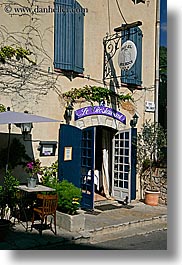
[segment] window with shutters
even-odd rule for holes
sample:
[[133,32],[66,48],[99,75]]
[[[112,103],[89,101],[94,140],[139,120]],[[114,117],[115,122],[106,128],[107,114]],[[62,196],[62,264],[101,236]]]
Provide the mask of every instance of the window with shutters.
[[84,30],[84,20],[85,10],[77,1],[73,0],[55,0],[54,7],[55,10],[54,15],[54,68],[65,71],[71,71],[77,73],[83,73],[84,68],[83,67],[83,52]]

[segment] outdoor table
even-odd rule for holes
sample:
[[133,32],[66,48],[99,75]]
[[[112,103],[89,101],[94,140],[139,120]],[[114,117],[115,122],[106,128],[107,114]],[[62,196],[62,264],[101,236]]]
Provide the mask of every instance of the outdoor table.
[[[26,210],[27,204],[26,206],[28,195],[33,194],[31,195],[41,192],[46,192],[44,193],[51,192],[57,191],[53,188],[41,185],[36,185],[36,187],[34,188],[29,188],[28,186],[24,185],[20,185],[16,187],[20,192],[20,203],[19,208],[20,206],[20,211],[22,211],[23,212],[26,224],[27,225],[25,227],[27,232],[28,228],[28,220],[26,212]],[[32,199],[32,207],[33,205],[33,197]],[[23,222],[22,224],[24,225]]]

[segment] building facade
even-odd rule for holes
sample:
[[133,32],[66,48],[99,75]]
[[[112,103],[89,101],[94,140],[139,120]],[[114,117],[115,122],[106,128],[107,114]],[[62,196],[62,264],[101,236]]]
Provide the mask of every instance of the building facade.
[[[14,111],[23,111],[60,120],[60,123],[42,124],[33,124],[33,129],[28,141],[24,141],[20,131],[16,126],[12,124],[12,137],[18,137],[25,146],[28,153],[35,158],[40,158],[43,165],[49,165],[58,159],[63,166],[59,169],[60,179],[69,174],[69,159],[75,168],[75,162],[80,168],[81,180],[83,190],[94,198],[94,192],[107,198],[113,197],[119,200],[130,200],[138,197],[139,187],[137,179],[132,179],[131,174],[132,134],[130,121],[136,113],[138,117],[137,129],[139,130],[146,120],[156,120],[155,104],[158,81],[158,28],[159,24],[158,9],[159,0],[140,1],[108,0],[79,0],[33,1],[25,1],[1,1],[0,6],[1,19],[0,34],[1,47],[9,45],[15,47],[20,46],[31,51],[31,61],[22,60],[1,65],[0,76],[0,103],[9,107]],[[128,100],[118,103],[114,96],[109,103],[101,99],[101,103],[95,102],[93,106],[83,98],[76,101],[73,106],[73,112],[70,122],[66,126],[65,113],[66,108],[70,102],[65,100],[63,94],[73,88],[80,89],[87,87],[104,87],[118,94],[131,95],[134,101]],[[58,143],[55,155],[40,155],[40,142],[53,141]],[[85,142],[84,155],[79,152],[82,161],[75,161],[74,148],[76,141],[82,143],[80,149]],[[1,125],[1,147],[6,144],[7,125]],[[87,191],[87,185],[92,178],[93,189]],[[73,136],[65,137],[66,132]],[[73,143],[68,141],[73,137]],[[72,173],[69,180],[73,178]]]

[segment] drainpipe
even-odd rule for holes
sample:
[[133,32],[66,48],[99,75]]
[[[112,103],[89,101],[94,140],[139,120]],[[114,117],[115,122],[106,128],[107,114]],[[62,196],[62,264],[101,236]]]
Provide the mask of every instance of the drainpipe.
[[[159,55],[160,37],[160,0],[156,0],[156,35],[155,46],[156,44],[155,51],[155,105],[154,122],[157,123],[158,123],[158,107],[159,89],[159,85],[160,79],[159,81],[160,76],[159,73]],[[157,151],[157,147],[154,154],[155,160],[156,162],[157,160],[158,155]]]
[[155,107],[154,120],[157,124],[158,120],[158,106],[159,88],[159,81],[160,83],[159,76],[159,55],[160,37],[160,0],[156,0],[156,31],[155,36],[156,34],[155,41]]

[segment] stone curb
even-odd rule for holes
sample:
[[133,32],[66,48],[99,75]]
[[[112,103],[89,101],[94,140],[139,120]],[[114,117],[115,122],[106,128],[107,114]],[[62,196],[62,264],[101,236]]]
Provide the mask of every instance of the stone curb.
[[[167,222],[167,215],[161,215],[163,216],[158,216],[146,219],[136,220],[119,224],[115,225],[112,225],[104,227],[96,228],[91,230],[80,232],[79,231],[79,235],[75,236],[73,239],[73,241],[80,243],[82,243],[87,242],[95,237],[102,235],[106,235],[118,232],[123,232],[129,230],[127,229],[140,228],[147,226],[161,224],[165,225],[164,226],[164,228],[166,228]],[[151,229],[151,231],[154,231],[155,229]],[[157,228],[156,228],[157,231],[159,229]]]

